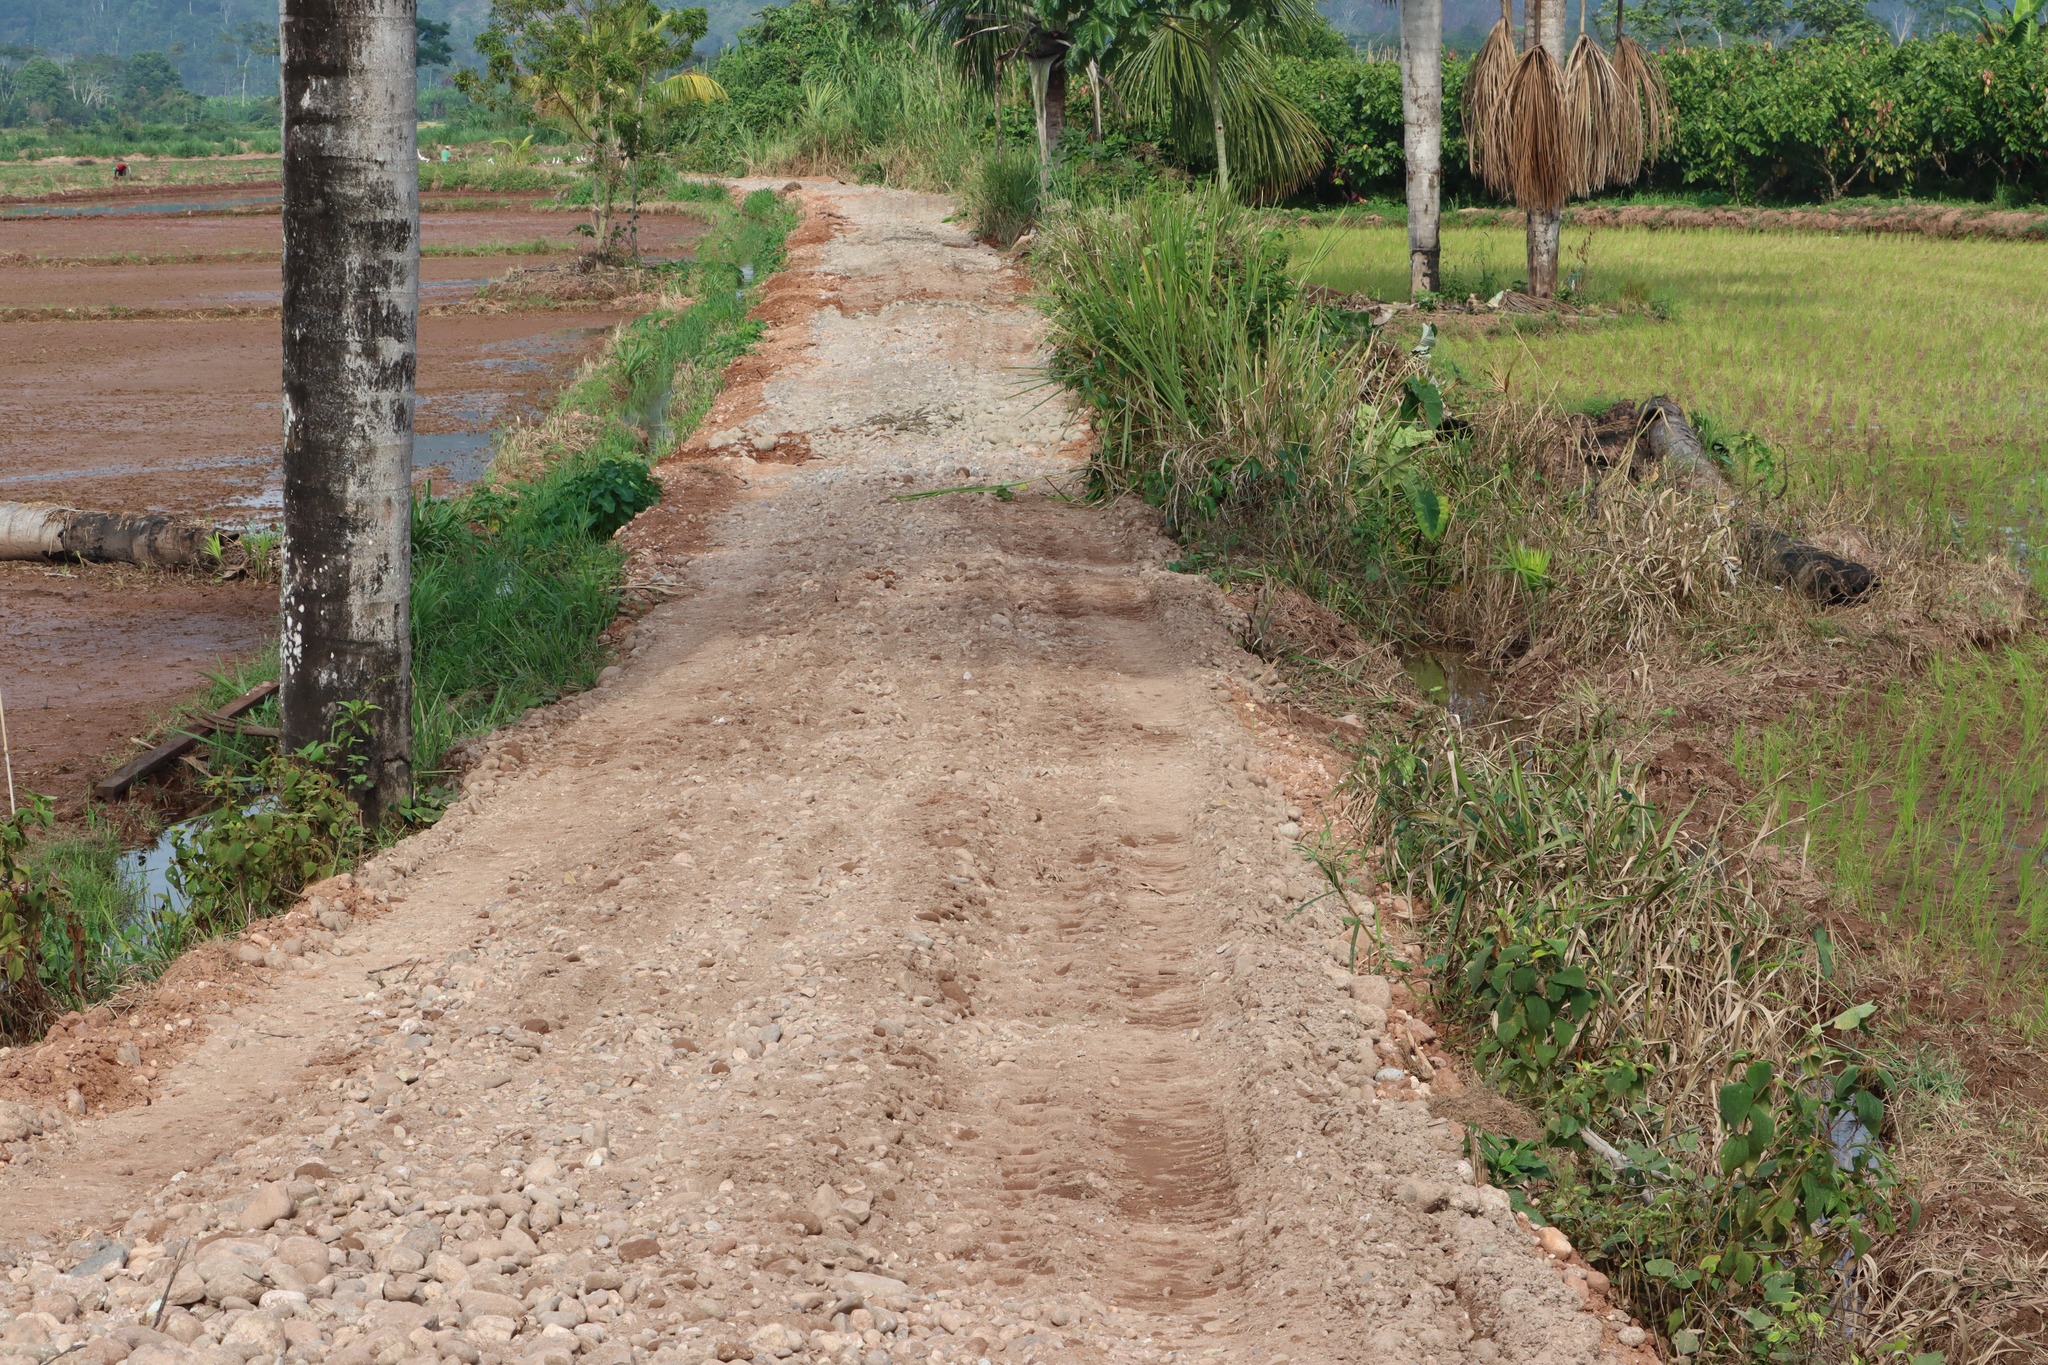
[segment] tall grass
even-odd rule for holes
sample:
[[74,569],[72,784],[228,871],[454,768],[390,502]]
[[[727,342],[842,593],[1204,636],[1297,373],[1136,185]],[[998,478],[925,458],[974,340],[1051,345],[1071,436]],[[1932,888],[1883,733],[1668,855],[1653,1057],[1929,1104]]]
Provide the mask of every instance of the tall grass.
[[1093,473],[1103,492],[1137,494],[1162,509],[1176,528],[1219,552],[1250,551],[1305,579],[1325,581],[1402,578],[1418,553],[1419,533],[1408,521],[1403,491],[1437,476],[1427,466],[1446,451],[1402,419],[1400,394],[1409,368],[1404,358],[1327,328],[1322,314],[1301,299],[1290,275],[1285,242],[1250,213],[1224,199],[1156,189],[1124,201],[1080,208],[1045,225],[1036,247],[1053,341],[1052,374],[1095,408],[1102,442]]
[[1040,192],[1040,170],[1035,154],[1021,148],[999,148],[986,153],[972,170],[961,188],[961,198],[971,218],[976,235],[1000,247],[1010,247],[1028,230],[1038,215]]

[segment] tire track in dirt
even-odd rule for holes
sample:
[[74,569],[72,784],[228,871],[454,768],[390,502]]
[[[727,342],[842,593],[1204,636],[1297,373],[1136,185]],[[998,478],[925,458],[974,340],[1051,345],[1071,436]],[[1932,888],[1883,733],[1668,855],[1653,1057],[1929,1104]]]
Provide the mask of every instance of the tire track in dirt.
[[[670,587],[600,687],[497,736],[449,816],[307,910],[403,896],[395,910],[316,943],[304,917],[269,927],[255,958],[278,985],[210,1023],[149,1104],[16,1145],[0,1237],[30,1269],[9,1310],[33,1319],[92,1243],[57,1244],[85,1229],[121,1230],[130,1261],[32,1336],[150,1365],[241,1365],[258,1355],[350,1365],[762,1360],[898,1365],[913,1361],[1578,1362],[1612,1355],[1599,1322],[1461,1159],[1463,1133],[1402,1092],[1374,1093],[1371,1013],[1330,961],[1313,874],[1289,845],[1288,810],[1236,703],[1245,668],[1231,611],[1207,580],[1170,573],[1151,515],[1052,497],[1083,430],[1041,387],[1042,332],[1007,265],[948,226],[937,198],[827,184],[804,191],[814,222],[769,292],[769,356],[721,400],[689,456],[663,472],[675,495],[633,528],[637,578]],[[136,1324],[179,1241],[240,1229],[248,1273],[211,1251],[163,1341]],[[1024,479],[1020,497],[899,495],[962,483]],[[757,462],[758,438],[803,437],[808,462]],[[223,1134],[218,1116],[254,1111],[266,1120]]]

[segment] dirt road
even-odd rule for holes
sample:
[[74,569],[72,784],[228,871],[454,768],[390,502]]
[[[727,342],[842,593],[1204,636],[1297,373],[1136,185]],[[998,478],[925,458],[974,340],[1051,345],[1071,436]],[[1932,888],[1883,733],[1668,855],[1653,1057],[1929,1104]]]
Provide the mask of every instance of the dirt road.
[[[1205,579],[1172,574],[1150,519],[1051,497],[1083,432],[1037,377],[1041,333],[1015,275],[925,196],[827,185],[806,192],[811,216],[762,310],[775,323],[686,454],[665,469],[672,497],[633,529],[640,577],[670,590],[597,690],[501,735],[447,819],[236,949],[211,949],[174,969],[154,1003],[0,1062],[29,1103],[0,1117],[23,1137],[0,1182],[0,1243],[19,1258],[1,1349],[41,1358],[85,1336],[84,1362],[397,1361],[935,1361],[1572,1362],[1629,1355],[1492,1190],[1473,1186],[1461,1134],[1373,1049],[1401,997],[1332,965],[1336,920],[1291,841],[1299,830],[1251,728],[1230,610]],[[1015,499],[899,494],[994,480],[1032,481]],[[74,1083],[85,1120],[37,1111]],[[171,1283],[160,1334],[135,1325]]]

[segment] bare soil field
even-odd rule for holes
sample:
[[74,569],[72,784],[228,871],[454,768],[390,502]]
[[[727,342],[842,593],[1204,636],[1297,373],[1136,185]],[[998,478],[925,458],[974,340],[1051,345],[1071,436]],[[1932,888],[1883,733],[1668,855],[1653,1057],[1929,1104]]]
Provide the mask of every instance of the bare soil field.
[[[273,208],[263,216],[114,216],[0,220],[0,374],[0,499],[176,514],[236,527],[274,522],[281,488],[278,220]],[[202,669],[260,650],[272,627],[274,590],[193,577],[141,579],[122,570],[15,565],[0,573],[0,622],[8,639],[0,669],[19,781],[74,803],[97,773],[168,709],[203,685]],[[473,479],[488,464],[491,432],[538,412],[623,312],[611,304],[448,314],[493,279],[550,262],[549,257],[466,255],[423,258],[416,463],[440,483]],[[502,196],[503,210],[424,215],[426,244],[461,247],[558,239],[568,246],[577,215],[530,210],[527,198]],[[643,220],[642,243],[655,256],[686,254],[703,225],[696,218],[672,214]],[[119,263],[134,257],[174,259],[160,264]],[[62,309],[100,310],[83,318],[58,315]]]
[[[1650,1359],[1570,1246],[1539,1239],[1468,1166],[1462,1126],[1434,1106],[1460,1085],[1456,1063],[1438,1055],[1434,1086],[1386,1060],[1434,1039],[1405,990],[1338,965],[1339,923],[1294,842],[1341,761],[1326,741],[1275,725],[1233,609],[1206,578],[1173,573],[1153,515],[1059,498],[1090,433],[1042,386],[1042,327],[1005,262],[967,237],[936,197],[820,183],[761,312],[773,325],[690,447],[660,471],[672,495],[631,530],[636,572],[671,586],[596,689],[495,736],[446,818],[236,943],[202,948],[125,1013],[101,1008],[0,1061],[8,1133],[0,1175],[0,1243],[21,1274],[0,1290],[16,1338],[87,1365],[226,1365],[256,1356],[343,1365],[396,1361],[604,1365],[1194,1362],[1573,1365]],[[998,479],[1030,484],[1017,497],[899,495]]]

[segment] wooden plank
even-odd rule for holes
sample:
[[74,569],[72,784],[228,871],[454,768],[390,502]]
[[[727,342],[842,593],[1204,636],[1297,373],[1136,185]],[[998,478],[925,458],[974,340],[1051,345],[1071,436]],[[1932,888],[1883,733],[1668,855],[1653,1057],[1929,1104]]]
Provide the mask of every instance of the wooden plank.
[[278,684],[272,681],[259,684],[214,713],[201,713],[184,733],[179,733],[122,766],[93,786],[94,797],[101,800],[113,800],[125,795],[133,785],[183,756],[198,744],[206,732],[219,728],[252,709],[276,692]]

